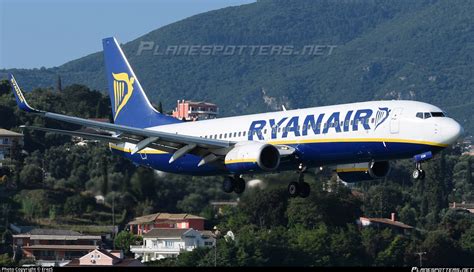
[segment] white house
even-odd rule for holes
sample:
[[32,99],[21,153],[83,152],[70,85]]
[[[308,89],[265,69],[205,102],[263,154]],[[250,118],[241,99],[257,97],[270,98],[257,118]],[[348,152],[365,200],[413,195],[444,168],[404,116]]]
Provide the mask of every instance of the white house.
[[210,231],[198,231],[191,228],[186,229],[170,228],[156,228],[151,230],[143,235],[143,245],[139,246],[131,246],[130,248],[131,252],[135,254],[135,258],[142,258],[142,262],[158,260],[169,257],[175,257],[183,251],[191,251],[198,247],[213,247],[215,244],[215,239]]

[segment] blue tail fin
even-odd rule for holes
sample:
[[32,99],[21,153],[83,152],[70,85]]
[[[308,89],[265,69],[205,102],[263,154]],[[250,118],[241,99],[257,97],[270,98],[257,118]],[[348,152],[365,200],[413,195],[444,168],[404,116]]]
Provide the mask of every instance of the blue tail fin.
[[111,101],[114,123],[127,126],[143,128],[168,124],[182,122],[175,118],[162,114],[155,110],[146,96],[137,78],[129,64],[123,52],[115,38],[112,37],[103,39],[104,56],[110,97]]

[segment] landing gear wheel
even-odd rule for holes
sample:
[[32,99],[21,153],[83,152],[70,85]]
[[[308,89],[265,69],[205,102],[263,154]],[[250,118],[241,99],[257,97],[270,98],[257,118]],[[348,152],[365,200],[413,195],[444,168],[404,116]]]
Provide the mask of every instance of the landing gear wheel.
[[425,177],[425,172],[421,167],[421,162],[417,162],[416,165],[416,169],[413,171],[412,176],[415,180],[424,179]]
[[297,197],[299,194],[299,183],[297,182],[290,182],[290,184],[288,186],[288,193],[290,197]]
[[300,182],[298,186],[299,186],[299,195],[300,197],[305,198],[309,196],[310,192],[310,186],[309,184],[305,182]]
[[222,188],[225,193],[230,193],[234,191],[235,185],[235,180],[231,177],[226,177],[223,182],[222,184]]
[[413,179],[417,180],[420,179],[421,175],[421,171],[417,169],[415,169],[412,173],[412,175]]
[[236,177],[238,178],[235,178],[234,187],[234,192],[238,194],[242,194],[245,190],[245,188],[246,184],[244,179],[240,177]]
[[415,169],[412,174],[412,177],[416,180],[421,180],[425,178],[425,171],[421,169]]

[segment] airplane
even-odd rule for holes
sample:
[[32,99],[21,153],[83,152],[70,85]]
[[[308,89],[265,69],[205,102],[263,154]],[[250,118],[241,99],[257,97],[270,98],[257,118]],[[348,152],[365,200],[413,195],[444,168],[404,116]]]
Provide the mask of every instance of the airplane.
[[26,128],[108,142],[112,153],[125,157],[136,164],[167,172],[200,176],[218,175],[225,176],[221,188],[228,193],[243,193],[246,186],[244,175],[295,170],[299,173],[297,180],[289,183],[287,192],[290,197],[309,197],[310,185],[303,180],[306,169],[327,166],[335,167],[339,177],[347,183],[381,178],[387,175],[390,169],[389,161],[413,157],[415,162],[413,179],[422,179],[425,175],[421,162],[431,159],[434,155],[455,142],[463,132],[461,125],[436,106],[421,102],[397,100],[364,102],[272,112],[189,122],[185,122],[158,112],[151,104],[116,39],[112,37],[103,39],[103,49],[114,123],[107,123],[38,110],[29,105],[14,77],[10,75],[12,90],[20,109],[43,117],[111,132],[107,135],[55,129],[43,127],[22,126]]

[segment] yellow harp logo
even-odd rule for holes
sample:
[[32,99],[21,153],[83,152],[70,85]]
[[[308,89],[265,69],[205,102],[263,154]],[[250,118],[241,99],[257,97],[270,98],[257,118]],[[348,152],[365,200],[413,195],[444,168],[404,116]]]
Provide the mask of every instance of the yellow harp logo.
[[127,103],[131,96],[133,92],[133,85],[135,78],[130,76],[126,73],[118,73],[116,74],[112,73],[114,80],[114,85],[113,83],[114,91],[114,101],[115,113],[114,120],[116,119],[119,113],[122,109]]

